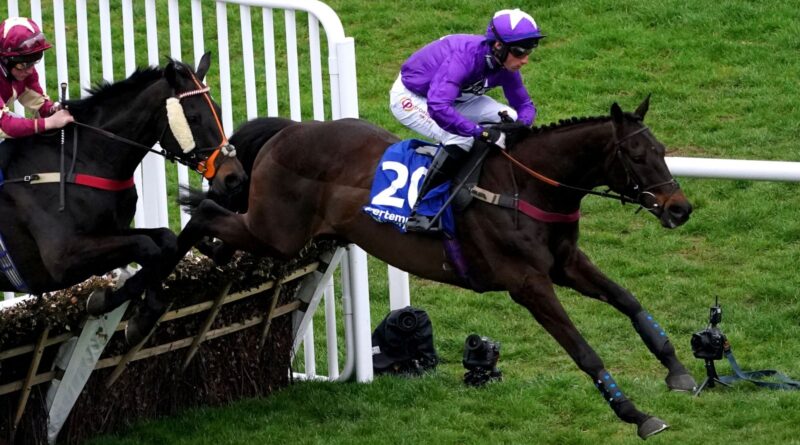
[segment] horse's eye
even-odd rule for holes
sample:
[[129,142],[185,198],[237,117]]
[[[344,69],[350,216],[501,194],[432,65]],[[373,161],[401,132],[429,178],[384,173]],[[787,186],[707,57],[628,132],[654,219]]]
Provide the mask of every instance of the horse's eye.
[[194,114],[190,115],[187,115],[186,118],[188,123],[190,124],[194,124],[199,122],[200,120],[199,116]]

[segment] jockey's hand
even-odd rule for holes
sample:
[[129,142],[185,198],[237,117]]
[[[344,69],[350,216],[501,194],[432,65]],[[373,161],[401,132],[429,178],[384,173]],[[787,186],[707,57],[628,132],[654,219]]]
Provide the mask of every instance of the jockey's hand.
[[503,110],[498,112],[498,114],[500,118],[500,122],[503,123],[513,123],[514,119],[510,116],[507,110]]
[[505,141],[506,139],[506,134],[500,130],[496,128],[491,127],[484,130],[480,135],[480,139],[484,141],[494,145],[504,150],[506,149]]
[[75,120],[68,110],[60,110],[45,119],[45,130],[48,130],[61,128]]

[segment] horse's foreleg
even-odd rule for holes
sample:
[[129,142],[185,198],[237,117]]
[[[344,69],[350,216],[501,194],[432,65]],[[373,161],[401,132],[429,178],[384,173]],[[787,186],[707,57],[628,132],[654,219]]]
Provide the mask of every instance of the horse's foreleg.
[[563,270],[554,274],[554,280],[557,284],[570,287],[585,295],[608,303],[631,319],[633,325],[647,347],[668,370],[666,381],[670,389],[680,391],[693,391],[696,386],[695,380],[676,356],[675,350],[668,337],[663,326],[655,321],[652,315],[642,308],[641,304],[631,293],[608,278],[589,260],[583,252],[577,250],[570,260],[563,266]]
[[638,427],[639,437],[645,438],[667,428],[667,424],[661,420],[638,410],[633,403],[627,398],[606,369],[601,359],[580,334],[566,313],[556,296],[549,278],[545,276],[528,275],[521,287],[510,291],[510,295],[516,302],[525,307],[550,335],[564,348],[581,370],[587,373],[617,416],[626,423],[635,423]]
[[108,236],[77,236],[70,234],[58,240],[51,239],[52,244],[41,244],[38,238],[42,260],[49,273],[59,282],[68,282],[73,276],[87,276],[104,273],[115,268],[124,266],[134,261],[142,265],[152,264],[162,253],[162,249],[166,243],[175,246],[175,235],[167,229],[143,229],[132,234],[123,234]]
[[[138,257],[135,261],[143,267],[130,278],[118,289],[114,291],[107,289],[93,292],[86,303],[86,311],[93,315],[100,315],[116,308],[126,301],[139,297],[143,293],[147,283],[152,280],[152,276],[161,273],[174,256],[177,246],[177,238],[171,230],[162,228],[154,229],[129,229],[122,233],[129,238],[145,236],[157,247],[157,253],[151,254],[145,259]],[[132,261],[129,256],[126,264]],[[167,269],[167,274],[173,269]]]

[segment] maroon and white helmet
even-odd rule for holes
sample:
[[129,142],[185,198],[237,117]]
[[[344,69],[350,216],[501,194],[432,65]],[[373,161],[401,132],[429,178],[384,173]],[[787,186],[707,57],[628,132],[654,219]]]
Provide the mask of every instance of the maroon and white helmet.
[[40,57],[43,52],[51,47],[40,28],[33,20],[23,17],[11,17],[0,23],[0,56],[12,62],[27,61]]

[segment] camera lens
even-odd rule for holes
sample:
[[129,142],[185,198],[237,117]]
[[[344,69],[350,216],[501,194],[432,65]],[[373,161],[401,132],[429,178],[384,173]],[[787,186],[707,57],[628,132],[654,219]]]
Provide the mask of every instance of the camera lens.
[[408,332],[413,331],[417,326],[417,319],[415,314],[411,311],[406,311],[399,314],[398,319],[398,327],[402,330]]
[[484,349],[484,342],[481,336],[477,334],[472,334],[467,337],[465,344],[465,348],[470,351],[478,351]]

